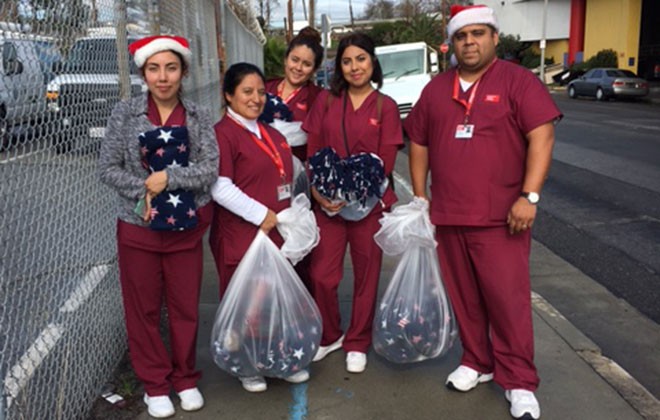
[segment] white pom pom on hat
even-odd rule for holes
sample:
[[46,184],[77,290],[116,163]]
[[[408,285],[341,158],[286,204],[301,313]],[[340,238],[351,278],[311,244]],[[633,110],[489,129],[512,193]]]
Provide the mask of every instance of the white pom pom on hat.
[[484,5],[467,6],[453,5],[451,8],[450,14],[451,18],[447,26],[447,39],[451,41],[455,32],[468,25],[483,24],[489,25],[495,28],[496,31],[499,31],[499,25],[493,9]]
[[130,44],[129,47],[129,52],[133,55],[135,63],[139,69],[144,65],[148,58],[157,53],[170,50],[181,54],[187,65],[190,65],[191,58],[192,54],[188,42],[185,38],[177,36],[161,35],[156,35],[143,38]]

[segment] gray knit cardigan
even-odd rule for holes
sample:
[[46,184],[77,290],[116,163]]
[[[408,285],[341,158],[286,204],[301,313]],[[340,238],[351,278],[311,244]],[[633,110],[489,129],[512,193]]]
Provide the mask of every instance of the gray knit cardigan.
[[[147,92],[145,94],[117,104],[109,118],[104,140],[102,141],[98,166],[98,170],[101,181],[114,189],[118,194],[118,218],[129,223],[142,226],[149,226],[134,211],[138,200],[144,197],[146,192],[144,184],[149,172],[141,164],[140,144],[138,138],[140,133],[156,129],[147,117]],[[211,116],[207,110],[200,108],[186,99],[181,99],[186,112],[186,124],[189,134],[189,166],[185,167],[167,168],[168,184],[167,188],[172,190],[181,188],[194,192],[196,207],[200,208],[211,200],[210,190],[218,176],[219,153]]]

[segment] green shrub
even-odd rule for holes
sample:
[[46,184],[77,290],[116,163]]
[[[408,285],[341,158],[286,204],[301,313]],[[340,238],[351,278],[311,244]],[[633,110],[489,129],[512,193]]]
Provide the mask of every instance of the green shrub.
[[618,59],[617,54],[614,50],[610,49],[605,49],[600,51],[595,55],[591,57],[587,60],[587,64],[589,69],[599,67],[611,67],[618,68]]
[[268,39],[264,47],[264,72],[267,79],[278,77],[282,77],[284,69],[283,70],[284,57],[286,52],[287,46],[286,42],[282,38],[273,37]]

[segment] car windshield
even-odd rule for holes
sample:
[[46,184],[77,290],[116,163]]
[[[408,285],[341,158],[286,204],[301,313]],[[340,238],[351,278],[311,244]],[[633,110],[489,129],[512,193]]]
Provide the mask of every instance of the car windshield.
[[[118,67],[116,43],[115,39],[106,38],[100,39],[86,39],[77,41],[70,51],[67,57],[65,69],[66,73],[83,74],[118,74]],[[133,61],[129,58],[130,71],[133,75],[138,73],[137,69]]]
[[399,51],[384,53],[379,53],[378,57],[383,73],[384,78],[396,78],[408,75],[418,75],[424,73],[425,49],[417,49],[419,50]]

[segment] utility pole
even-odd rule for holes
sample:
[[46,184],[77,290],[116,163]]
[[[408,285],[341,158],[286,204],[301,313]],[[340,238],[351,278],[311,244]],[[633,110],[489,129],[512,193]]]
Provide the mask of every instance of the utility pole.
[[310,27],[315,28],[315,0],[309,0],[309,25]]
[[354,20],[352,4],[352,0],[349,0],[349,10],[350,18],[351,28],[354,29]]
[[547,14],[548,0],[544,0],[543,16],[542,23],[542,37],[540,43],[541,56],[540,59],[540,76],[541,80],[545,85],[545,60],[546,38],[546,28]]
[[287,3],[287,16],[288,24],[286,32],[286,37],[287,43],[289,43],[293,37],[293,9],[292,0],[288,0]]

